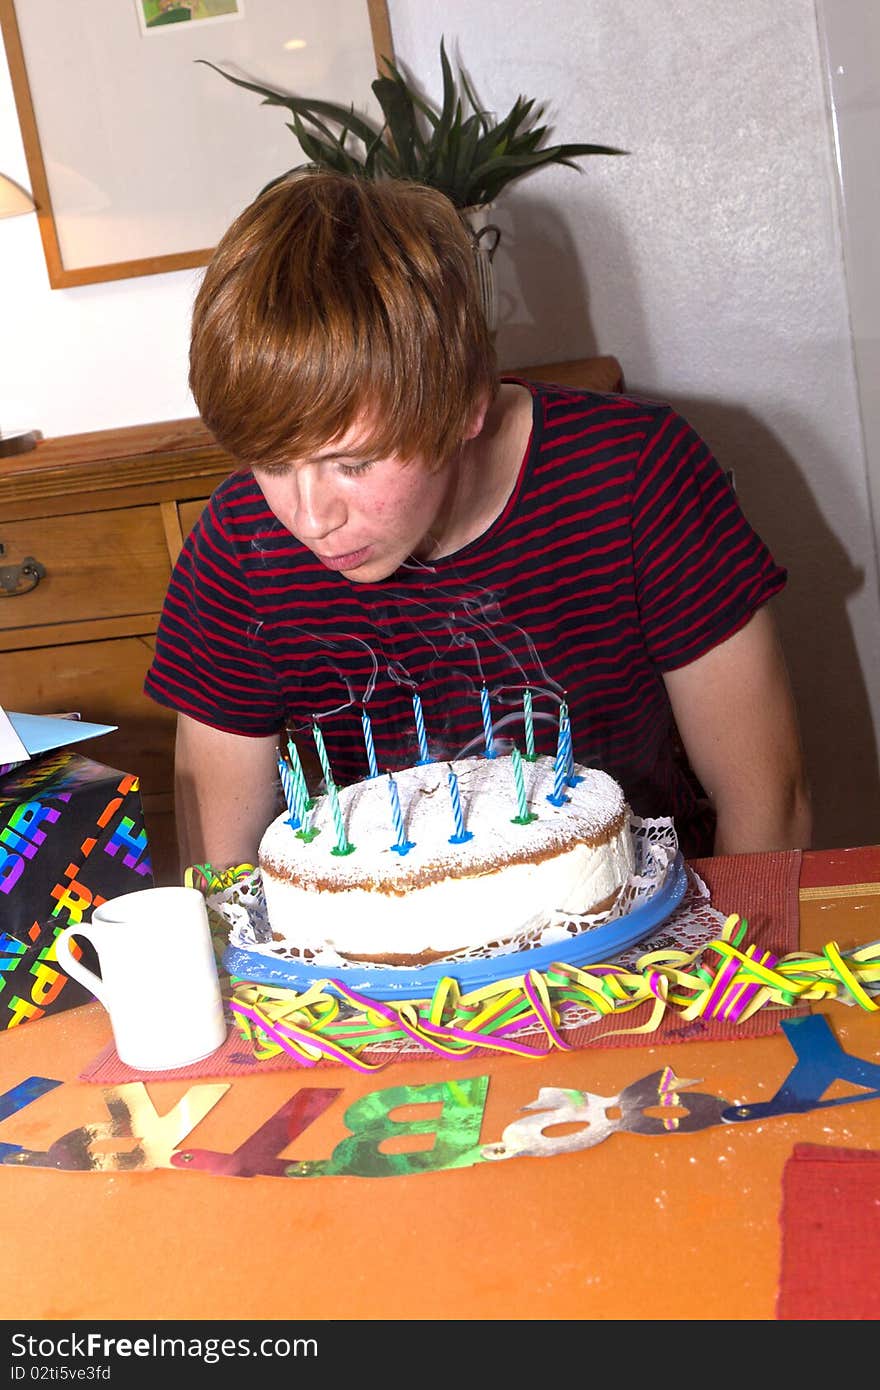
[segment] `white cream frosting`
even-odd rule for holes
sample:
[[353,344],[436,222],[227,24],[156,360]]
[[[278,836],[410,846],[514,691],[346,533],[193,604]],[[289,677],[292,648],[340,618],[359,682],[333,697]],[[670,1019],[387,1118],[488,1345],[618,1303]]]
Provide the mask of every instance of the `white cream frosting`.
[[[518,805],[511,757],[501,756],[413,766],[395,774],[409,852],[397,853],[388,777],[365,780],[337,792],[347,840],[355,847],[349,855],[337,855],[338,837],[329,796],[318,798],[308,825],[321,832],[308,843],[293,832],[286,812],[269,826],[260,845],[259,860],[268,914],[276,940],[287,941],[299,953],[331,947],[341,955],[371,959],[452,953],[510,939],[547,923],[554,912],[582,914],[614,897],[633,871],[634,853],[628,810],[620,785],[601,771],[576,766],[577,784],[562,788],[566,800],[560,807],[547,800],[556,785],[553,758],[522,763],[528,811],[538,817],[527,825],[517,824]],[[462,844],[449,843],[456,829],[448,783],[448,766],[456,773],[465,827],[472,837]]]

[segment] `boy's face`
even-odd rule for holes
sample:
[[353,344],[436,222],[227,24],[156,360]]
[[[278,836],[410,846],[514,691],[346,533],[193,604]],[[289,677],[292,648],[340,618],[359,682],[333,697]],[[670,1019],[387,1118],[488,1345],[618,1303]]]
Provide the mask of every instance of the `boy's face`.
[[271,510],[281,523],[329,569],[339,571],[354,582],[366,583],[384,580],[412,555],[427,557],[439,551],[443,517],[453,471],[448,465],[436,470],[417,457],[405,462],[394,456],[364,462],[357,457],[358,446],[368,434],[360,421],[338,440],[308,459],[292,461],[282,473],[254,467],[253,472]]

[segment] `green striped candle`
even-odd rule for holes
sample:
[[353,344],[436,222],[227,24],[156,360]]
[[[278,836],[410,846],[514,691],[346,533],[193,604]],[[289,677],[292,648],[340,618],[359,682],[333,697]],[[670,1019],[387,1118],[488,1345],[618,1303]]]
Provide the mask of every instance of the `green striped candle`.
[[527,825],[537,819],[536,814],[529,811],[525,787],[523,768],[522,764],[523,760],[516,745],[512,746],[511,754],[518,808],[518,815],[510,819],[514,824]]
[[336,845],[331,851],[332,855],[343,856],[352,853],[355,847],[348,839],[345,828],[338,796],[338,791],[334,782],[330,778],[327,787],[337,839]]
[[526,687],[523,698],[526,759],[530,762],[536,761],[532,700],[532,691]]

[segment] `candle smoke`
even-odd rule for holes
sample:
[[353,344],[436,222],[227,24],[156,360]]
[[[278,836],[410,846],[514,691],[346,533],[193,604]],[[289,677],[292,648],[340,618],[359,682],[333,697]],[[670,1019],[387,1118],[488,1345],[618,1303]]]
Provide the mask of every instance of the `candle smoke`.
[[[450,709],[470,697],[479,702],[481,686],[487,684],[492,703],[492,726],[498,753],[509,753],[512,739],[497,735],[508,726],[518,732],[523,725],[522,702],[524,689],[530,688],[536,702],[541,700],[555,712],[533,709],[534,724],[556,726],[555,710],[565,698],[561,685],[548,674],[528,632],[506,619],[496,592],[467,582],[452,573],[447,583],[432,592],[430,603],[387,585],[375,613],[375,645],[348,632],[320,633],[299,625],[291,625],[291,633],[307,637],[314,651],[339,656],[330,666],[346,688],[346,701],[314,711],[312,717],[290,722],[293,730],[309,730],[313,718],[322,721],[351,708],[357,713],[368,704],[380,675],[411,692],[443,692]],[[451,717],[438,729],[434,712],[428,732],[429,755],[438,762],[482,753],[485,737],[480,733],[461,746]],[[416,678],[394,652],[407,647],[413,638],[432,653],[428,668]],[[368,654],[369,674],[353,671],[356,650]],[[505,672],[503,680],[486,679],[487,666],[497,671],[501,665]]]

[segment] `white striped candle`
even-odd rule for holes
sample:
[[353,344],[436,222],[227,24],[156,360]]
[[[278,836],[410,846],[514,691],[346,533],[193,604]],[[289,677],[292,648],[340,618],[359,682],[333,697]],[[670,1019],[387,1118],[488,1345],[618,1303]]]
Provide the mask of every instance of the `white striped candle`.
[[481,689],[481,707],[485,744],[485,756],[490,759],[495,757],[494,737],[492,723],[489,695],[487,687],[484,682]]
[[373,733],[370,719],[365,707],[361,707],[361,717],[370,778],[378,777],[378,770],[375,753]]
[[466,831],[461,803],[457,777],[452,767],[448,764],[448,783],[450,794],[455,825],[455,834],[449,838],[449,842],[457,844],[464,843],[473,837],[472,832]]
[[331,769],[322,733],[316,721],[312,727],[313,736],[322,768],[325,780],[329,790],[329,785],[333,780]]
[[414,846],[414,842],[407,841],[397,785],[395,780],[389,771],[388,776],[388,785],[392,811],[392,819],[395,836],[395,843],[390,847],[395,851],[403,855],[409,852]]
[[573,787],[584,779],[575,774],[575,764],[574,759],[571,726],[567,705],[563,705],[565,712],[564,721],[564,731],[566,766],[566,781],[568,786]]
[[419,764],[425,764],[431,761],[428,748],[421,701],[418,692],[414,690],[412,694],[412,702],[415,720],[420,755]]

